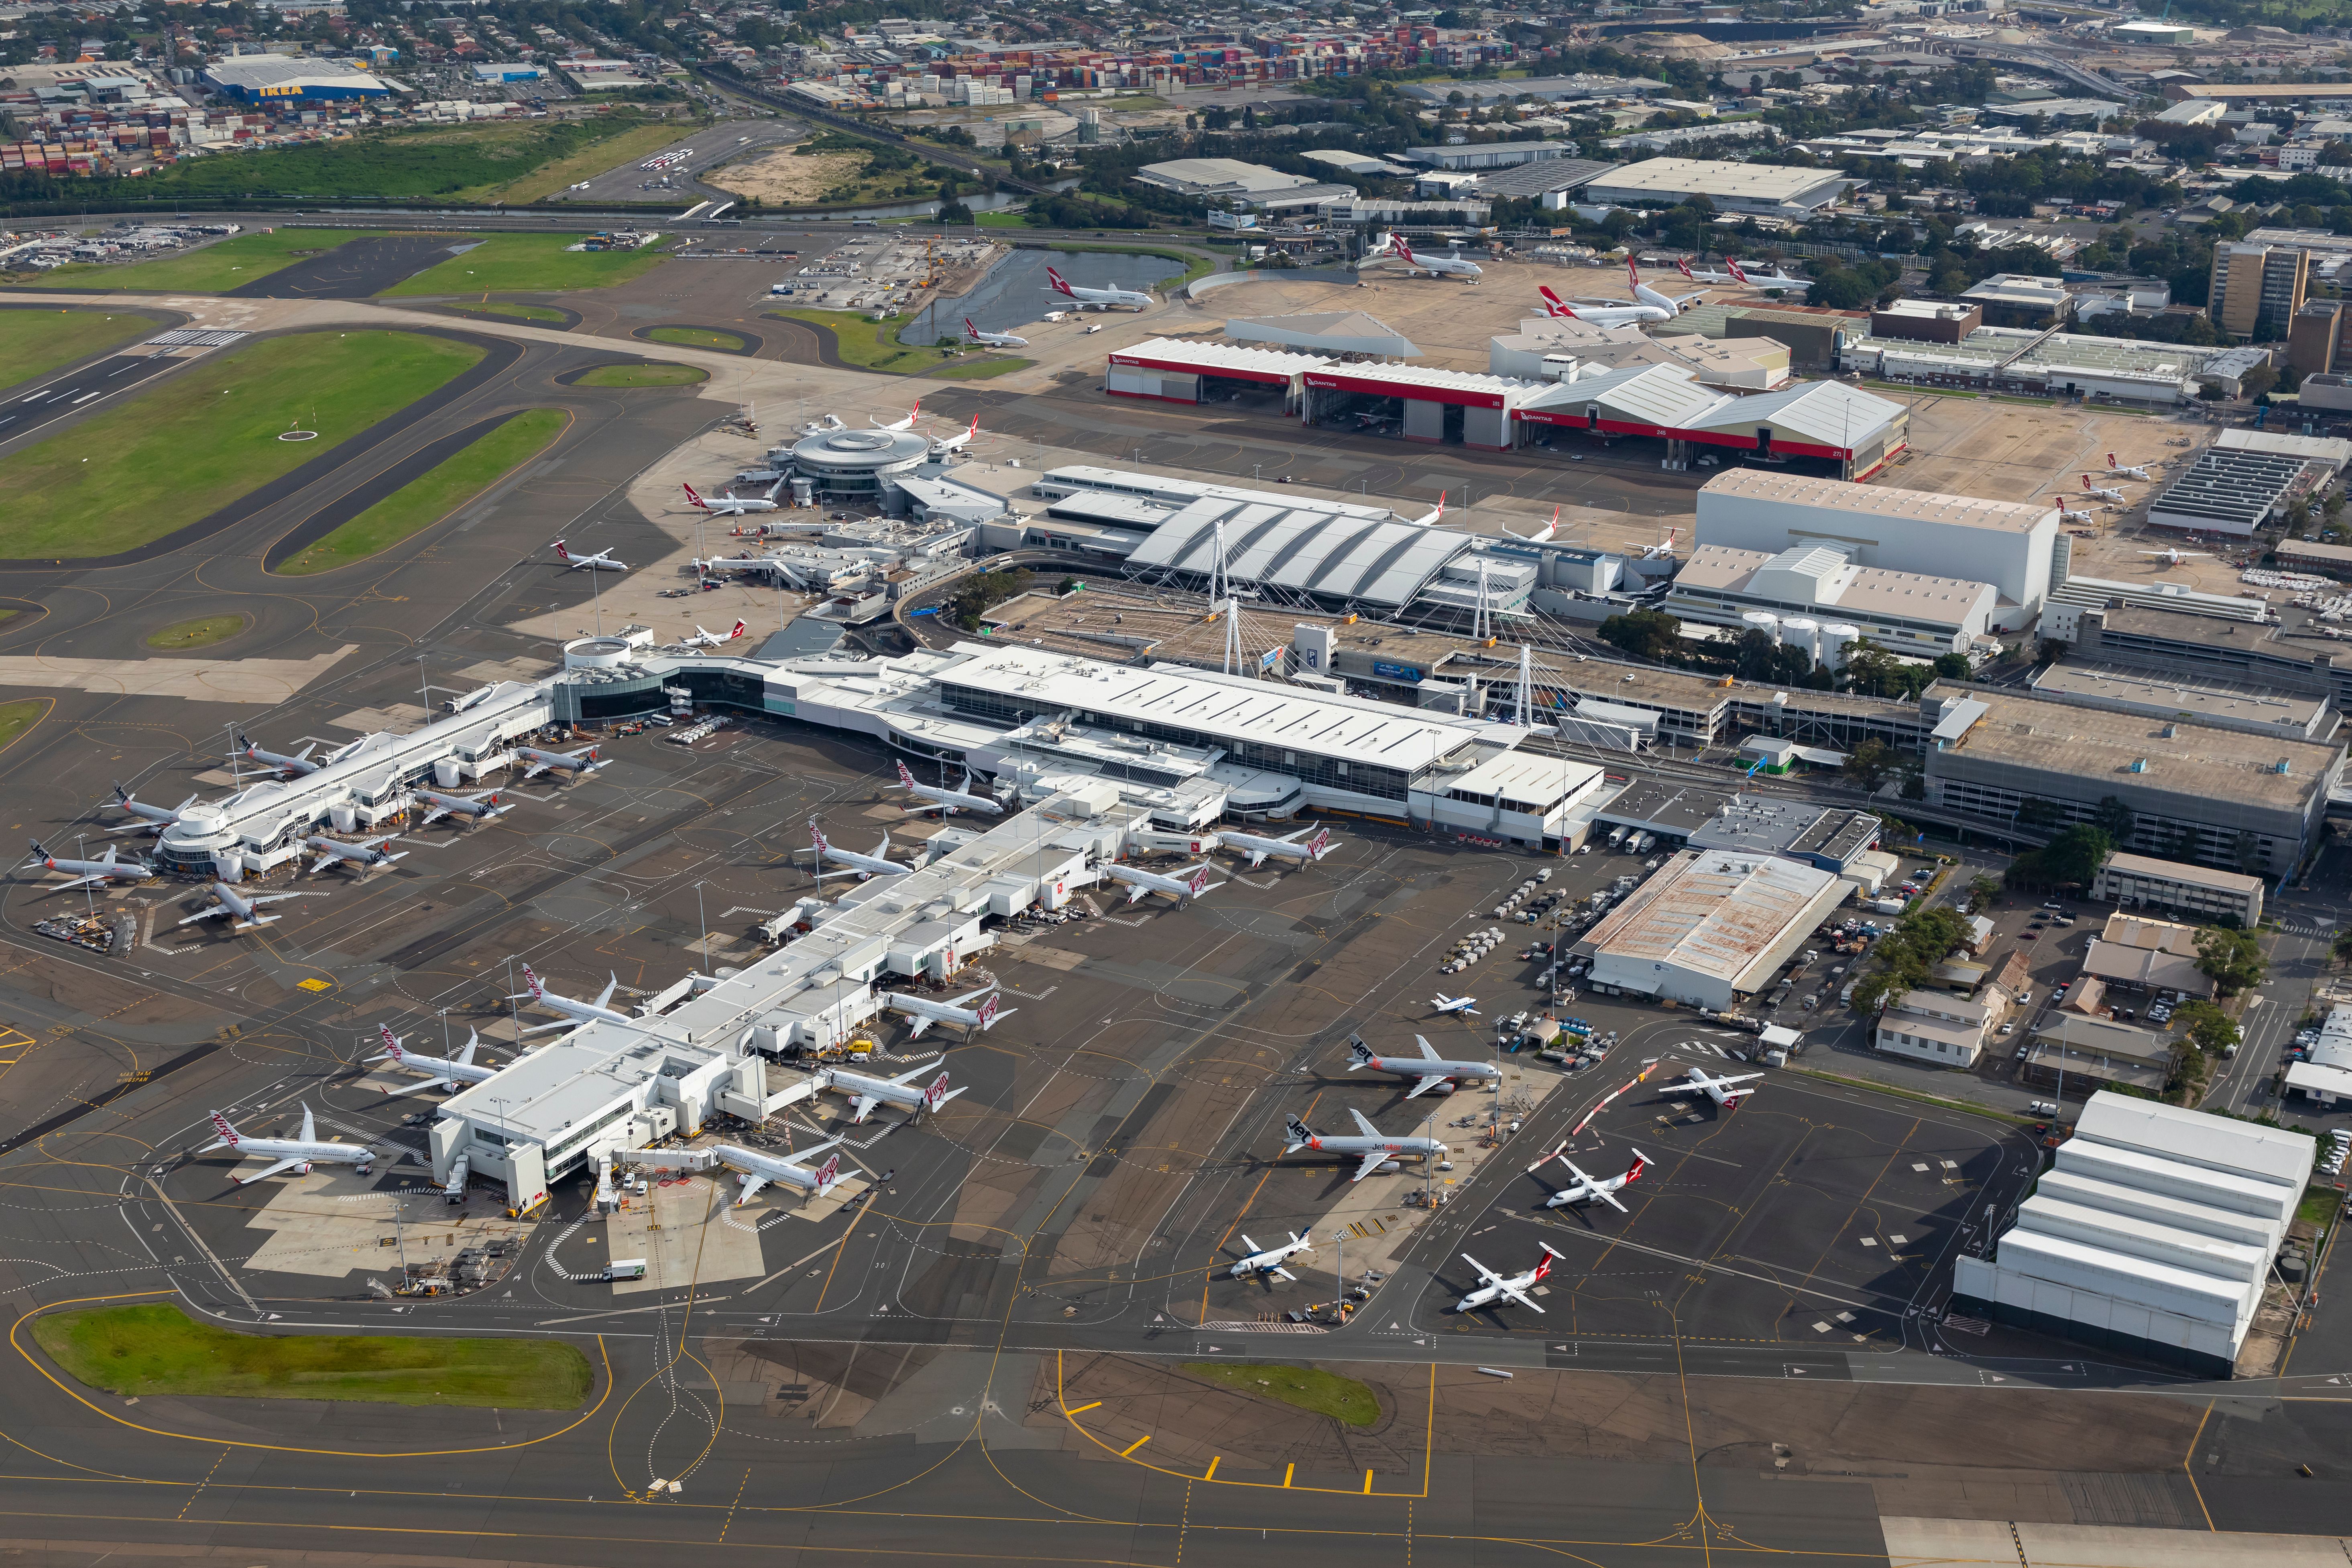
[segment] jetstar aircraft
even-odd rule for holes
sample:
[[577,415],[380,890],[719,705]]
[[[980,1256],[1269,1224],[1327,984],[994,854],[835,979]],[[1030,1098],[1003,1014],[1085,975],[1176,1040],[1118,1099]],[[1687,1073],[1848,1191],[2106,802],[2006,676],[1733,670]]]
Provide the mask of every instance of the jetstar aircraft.
[[182,928],[205,920],[228,917],[232,931],[251,929],[275,922],[283,917],[257,913],[260,906],[304,897],[323,896],[308,892],[289,892],[246,898],[226,882],[215,881],[210,890],[215,903],[198,913],[176,922]]
[[118,782],[113,786],[116,805],[140,819],[133,823],[109,828],[109,833],[159,833],[165,827],[176,823],[184,812],[198,799],[197,795],[192,795],[176,808],[169,809],[140,802]]
[[1441,992],[1428,1003],[1439,1014],[1459,1013],[1477,1016],[1477,1010],[1475,1006],[1475,998],[1472,996],[1454,998],[1449,997]]
[[[1019,1009],[1001,1010],[992,985],[942,1002],[895,992],[886,994],[883,999],[885,1006],[908,1015],[916,1019],[908,1038],[918,1038],[935,1023],[953,1023],[985,1034],[1001,1016],[1008,1016]],[[966,1008],[962,1004],[985,996],[977,1008]]]
[[1501,1068],[1490,1063],[1443,1059],[1423,1037],[1415,1036],[1421,1053],[1420,1058],[1379,1056],[1359,1037],[1350,1039],[1349,1071],[1368,1068],[1393,1075],[1418,1079],[1404,1098],[1413,1098],[1431,1091],[1452,1093],[1454,1083],[1465,1081],[1500,1080]]
[[567,753],[530,747],[514,747],[513,754],[530,763],[521,777],[524,782],[551,770],[572,773],[591,773],[607,765],[607,761],[599,758],[594,745],[577,752]]
[[1102,310],[1116,306],[1147,309],[1154,302],[1151,295],[1146,292],[1113,287],[1100,289],[1072,285],[1059,274],[1057,268],[1048,266],[1049,290],[1062,294],[1081,309],[1090,305]]
[[406,852],[386,854],[383,848],[398,836],[386,834],[357,843],[349,844],[321,836],[311,836],[303,841],[317,856],[304,874],[311,875],[331,864],[339,862],[357,866],[362,878],[375,868],[390,865],[405,857]]
[[918,810],[937,809],[951,813],[958,810],[972,810],[993,816],[1002,814],[1002,805],[987,796],[970,792],[972,776],[968,767],[964,770],[962,788],[952,790],[940,786],[925,785],[917,781],[902,760],[897,763],[901,786],[910,791],[925,802]]
[[[831,845],[819,826],[812,820],[813,852],[815,856],[819,879],[855,874],[862,880],[876,875],[898,876],[909,874],[913,868],[888,859],[889,834],[886,831],[877,850],[870,855],[840,848]],[[822,870],[823,864],[828,860],[838,862],[845,869],[833,871]]]
[[306,775],[317,772],[322,764],[309,760],[317,744],[306,745],[300,752],[289,756],[265,751],[239,731],[235,738],[245,758],[277,769],[289,777]]
[[276,1163],[248,1177],[231,1176],[234,1184],[244,1185],[289,1171],[307,1175],[316,1163],[341,1163],[354,1165],[361,1175],[368,1174],[376,1158],[375,1152],[363,1146],[317,1139],[313,1111],[304,1104],[301,1135],[292,1140],[254,1138],[239,1133],[220,1111],[209,1113],[218,1139],[196,1152],[201,1154],[229,1148],[242,1157],[260,1157]]
[[1596,327],[1608,328],[1671,320],[1675,311],[1646,304],[1571,303],[1561,300],[1548,285],[1539,287],[1538,291],[1547,301],[1547,316],[1556,319],[1575,320]]
[[723,634],[709,633],[697,624],[695,635],[681,639],[679,646],[691,648],[714,648],[745,637],[748,629],[745,622],[739,618],[730,632]]
[[1591,1176],[1566,1157],[1564,1144],[1549,1158],[1561,1163],[1575,1178],[1574,1184],[1553,1194],[1547,1203],[1548,1207],[1579,1205],[1598,1200],[1626,1213],[1625,1206],[1614,1194],[1641,1177],[1646,1168],[1646,1157],[1637,1149],[1633,1150],[1633,1160],[1624,1173],[1612,1178],[1598,1179]]
[[416,825],[420,829],[445,816],[463,816],[470,820],[486,820],[504,814],[512,809],[511,804],[500,805],[497,791],[469,796],[446,794],[420,786],[413,792],[429,808]]
[[1250,867],[1255,869],[1270,856],[1307,864],[1316,863],[1336,847],[1327,828],[1307,828],[1282,837],[1266,837],[1222,828],[1217,835],[1221,847],[1237,849],[1248,855]]
[[1761,1079],[1764,1075],[1758,1073],[1714,1077],[1695,1067],[1688,1069],[1685,1081],[1663,1086],[1659,1092],[1668,1095],[1703,1092],[1718,1106],[1732,1108],[1757,1091],[1752,1088],[1737,1088],[1733,1086]]
[[690,507],[716,517],[741,516],[747,513],[778,510],[780,504],[775,498],[786,481],[780,478],[762,497],[742,498],[728,495],[709,499],[702,498],[690,484],[681,484]]
[[615,1158],[618,1163],[655,1171],[706,1171],[719,1165],[738,1173],[741,1187],[734,1206],[744,1207],[765,1184],[787,1185],[811,1197],[824,1197],[840,1183],[840,1155],[834,1153],[821,1165],[813,1168],[803,1163],[837,1147],[842,1140],[833,1138],[788,1156],[723,1143],[701,1149],[668,1150],[635,1149],[617,1152]]
[[964,320],[969,341],[993,347],[1027,347],[1029,342],[1025,339],[1010,333],[982,331],[972,322],[968,315]]
[[1283,1152],[1286,1155],[1303,1148],[1324,1153],[1358,1158],[1360,1163],[1349,1182],[1357,1183],[1380,1171],[1397,1169],[1402,1158],[1437,1159],[1450,1152],[1449,1146],[1435,1138],[1417,1136],[1391,1136],[1381,1133],[1360,1111],[1349,1110],[1361,1135],[1318,1135],[1296,1114],[1286,1117],[1286,1139]]
[[570,552],[566,542],[559,538],[553,545],[560,560],[571,570],[605,570],[625,572],[629,569],[626,564],[611,556],[609,552],[600,552],[588,555],[576,556]]
[[512,1001],[530,1000],[562,1016],[563,1022],[522,1030],[526,1034],[573,1027],[584,1023],[600,1021],[620,1023],[635,1022],[628,1015],[607,1005],[617,986],[617,975],[608,974],[608,983],[593,1004],[549,993],[528,963],[521,966],[528,991],[504,998]]
[[1538,1244],[1546,1256],[1532,1268],[1517,1276],[1502,1277],[1465,1253],[1462,1257],[1476,1271],[1482,1282],[1480,1287],[1468,1293],[1448,1310],[1465,1314],[1506,1299],[1514,1303],[1528,1307],[1541,1314],[1544,1310],[1527,1292],[1548,1277],[1553,1261],[1564,1256],[1547,1245]]
[[943,1069],[930,1084],[920,1089],[912,1087],[913,1080],[930,1069],[929,1063],[891,1079],[877,1079],[841,1068],[823,1068],[818,1074],[820,1085],[852,1099],[852,1124],[862,1124],[875,1109],[883,1104],[892,1105],[917,1116],[936,1111],[943,1103],[965,1092],[965,1088],[947,1089],[948,1075]]
[[115,880],[137,882],[155,874],[147,863],[118,858],[117,847],[109,846],[98,860],[61,858],[51,855],[36,840],[30,840],[31,858],[22,869],[42,868],[68,873],[76,879],[55,887],[52,890],[58,891]]
[[1131,904],[1154,892],[1167,894],[1184,903],[1226,883],[1209,883],[1210,868],[1205,863],[1175,875],[1163,875],[1108,862],[1098,866],[1099,874],[1128,887],[1127,903]]
[[1254,1278],[1270,1274],[1296,1282],[1296,1277],[1282,1266],[1292,1257],[1313,1248],[1311,1232],[1292,1233],[1286,1242],[1262,1250],[1244,1232],[1241,1238],[1249,1252],[1229,1268],[1229,1279]]
[[469,1039],[453,1058],[410,1054],[403,1048],[400,1037],[394,1036],[386,1026],[379,1024],[379,1033],[385,1050],[367,1059],[372,1062],[389,1061],[398,1068],[425,1072],[430,1075],[421,1083],[385,1091],[388,1099],[439,1089],[455,1093],[462,1086],[486,1081],[500,1070],[495,1067],[476,1064],[474,1058],[479,1044],[478,1032],[469,1030]]

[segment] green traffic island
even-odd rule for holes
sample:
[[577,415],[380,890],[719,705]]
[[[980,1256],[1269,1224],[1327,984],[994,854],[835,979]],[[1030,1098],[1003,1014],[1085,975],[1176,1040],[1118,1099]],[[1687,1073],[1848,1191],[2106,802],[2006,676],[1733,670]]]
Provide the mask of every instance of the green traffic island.
[[254,625],[252,616],[240,613],[227,613],[182,620],[152,632],[143,640],[145,647],[158,651],[170,652],[207,648],[243,634]]
[[761,312],[765,318],[799,324],[817,339],[818,360],[828,366],[898,376],[923,376],[956,380],[985,379],[1032,366],[1036,361],[1016,357],[973,357],[956,348],[902,344],[897,341],[897,333],[914,317],[910,312],[877,318],[862,312],[784,310]]
[[629,361],[607,363],[562,373],[555,378],[562,385],[607,389],[670,388],[697,384],[709,380],[709,373],[700,368],[674,363]]
[[765,341],[759,335],[740,331],[692,324],[674,323],[635,329],[630,335],[639,340],[671,346],[701,350],[749,357],[756,354]]
[[32,1324],[34,1341],[60,1371],[90,1390],[120,1397],[184,1396],[323,1400],[568,1412],[581,1407],[594,1386],[594,1372],[586,1357],[570,1343],[541,1339],[407,1337],[379,1332],[367,1335],[259,1335],[236,1332],[191,1319],[176,1304],[151,1303],[47,1313]]
[[1322,1370],[1286,1365],[1241,1363],[1184,1363],[1181,1369],[1189,1375],[1239,1393],[1328,1416],[1345,1426],[1370,1427],[1379,1424],[1381,1407],[1376,1392],[1366,1384]]
[[273,574],[290,576],[314,575],[369,559],[456,515],[549,447],[570,424],[570,416],[561,409],[539,408],[496,416],[433,443],[394,467],[382,481],[398,487],[370,503],[373,489],[358,492],[313,515],[274,547],[264,564]]

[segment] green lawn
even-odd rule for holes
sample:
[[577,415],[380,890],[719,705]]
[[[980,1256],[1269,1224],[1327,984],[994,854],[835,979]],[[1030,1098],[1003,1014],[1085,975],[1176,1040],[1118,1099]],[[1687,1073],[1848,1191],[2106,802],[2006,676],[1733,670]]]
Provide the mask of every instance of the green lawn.
[[510,205],[539,202],[566,190],[571,184],[645,158],[695,131],[695,124],[688,121],[661,121],[632,125],[571,155],[547,164],[496,191],[496,198]]
[[1372,1426],[1379,1419],[1379,1402],[1372,1390],[1361,1383],[1317,1369],[1239,1363],[1186,1363],[1181,1370],[1190,1374],[1248,1394],[1270,1399],[1335,1418],[1346,1426]]
[[477,247],[398,283],[386,292],[388,297],[435,295],[478,296],[483,292],[538,292],[603,288],[633,280],[667,258],[661,247],[613,251],[567,251],[578,237],[567,234],[492,235]]
[[144,638],[146,646],[161,650],[172,651],[211,646],[238,635],[247,627],[248,618],[241,614],[232,613],[193,618],[163,628]]
[[667,363],[639,363],[597,366],[580,376],[572,384],[583,386],[614,388],[667,387],[698,384],[708,379],[708,373],[696,367]]
[[975,226],[984,228],[1026,228],[1025,213],[1017,211],[982,212],[975,215]]
[[926,374],[936,379],[971,380],[988,379],[1033,365],[1037,362],[1019,357],[976,360],[966,358],[953,363],[944,363]]
[[[318,332],[264,339],[197,362],[162,384],[67,431],[0,460],[0,558],[87,557],[131,550],[186,526],[377,423],[473,367],[484,351],[469,344],[400,331]],[[319,433],[312,442],[278,441],[278,434],[296,427]]]
[[683,327],[658,327],[647,331],[645,335],[648,340],[672,345],[740,353],[750,346],[744,338],[737,334],[711,329]]
[[191,1320],[175,1306],[159,1303],[53,1314],[36,1321],[33,1332],[41,1348],[61,1369],[87,1386],[121,1396],[181,1395],[342,1400],[404,1405],[564,1410],[579,1407],[593,1386],[591,1364],[573,1345],[548,1340],[412,1338],[388,1334],[277,1337],[238,1333]]
[[51,311],[25,309],[0,310],[0,387],[14,385],[118,344],[153,333],[159,323],[147,317],[125,313],[106,314],[92,310]]
[[842,362],[871,369],[910,374],[929,372],[955,356],[935,347],[911,347],[897,342],[897,334],[914,316],[910,313],[895,314],[878,322],[864,312],[789,310],[762,312],[769,318],[801,321],[832,330]]
[[0,750],[4,750],[42,717],[52,705],[52,699],[23,699],[0,704]]
[[531,322],[541,322],[562,325],[568,319],[563,312],[548,307],[507,301],[466,301],[453,304],[447,308],[478,314],[492,315]]
[[272,233],[246,233],[184,253],[126,265],[71,264],[11,285],[19,288],[75,290],[121,289],[168,292],[220,293],[263,279],[315,253],[332,249],[354,239],[378,237],[378,231],[280,227]]
[[556,409],[533,409],[521,412],[333,531],[276,569],[284,575],[307,575],[335,569],[379,552],[457,511],[512,470],[541,453],[564,428],[569,416]]

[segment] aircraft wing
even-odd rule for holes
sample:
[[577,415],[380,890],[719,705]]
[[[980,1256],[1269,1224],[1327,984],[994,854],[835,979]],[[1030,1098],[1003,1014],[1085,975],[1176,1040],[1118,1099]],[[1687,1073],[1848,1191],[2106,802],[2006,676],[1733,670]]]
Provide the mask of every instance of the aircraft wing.
[[859,1093],[854,1100],[852,1110],[852,1123],[860,1123],[883,1102],[880,1099],[870,1094]]
[[1591,1194],[1622,1213],[1631,1213],[1622,1203],[1611,1192],[1595,1184],[1591,1187]]
[[1415,1040],[1424,1060],[1433,1061],[1442,1059],[1439,1054],[1423,1037],[1416,1035]]
[[1657,1092],[1668,1095],[1698,1091],[1703,1086],[1687,1079],[1661,1085]]
[[1430,1073],[1418,1075],[1413,1088],[1408,1090],[1404,1098],[1410,1100],[1430,1091],[1449,1080],[1442,1074]]
[[1502,1295],[1521,1305],[1526,1306],[1541,1314],[1545,1310],[1532,1300],[1523,1289],[1507,1282],[1497,1280],[1496,1288]]
[[278,1161],[263,1170],[247,1177],[234,1178],[240,1184],[249,1184],[283,1173],[304,1163],[299,1157],[289,1157]]
[[205,920],[229,915],[234,912],[227,904],[217,904],[199,913],[183,920],[177,923],[181,928]]
[[52,886],[49,891],[62,891],[92,885],[101,885],[110,879],[105,875],[90,875]]
[[737,1201],[738,1206],[748,1205],[758,1192],[769,1183],[770,1178],[763,1174],[753,1173],[747,1173],[741,1175],[741,1189]]
[[1279,1265],[1276,1265],[1268,1271],[1286,1280],[1296,1281],[1296,1276]]
[[1725,1086],[1760,1079],[1765,1076],[1759,1072],[1715,1078],[1712,1081],[1718,1086]]
[[1379,1139],[1384,1136],[1376,1126],[1372,1123],[1358,1110],[1350,1107],[1350,1112],[1363,1135],[1370,1138]]
[[1375,1172],[1379,1166],[1393,1158],[1385,1149],[1375,1149],[1363,1156],[1357,1172],[1350,1179],[1351,1183],[1359,1183]]
[[430,1078],[415,1084],[386,1091],[386,1098],[401,1098],[442,1087],[446,1080],[436,1078]]

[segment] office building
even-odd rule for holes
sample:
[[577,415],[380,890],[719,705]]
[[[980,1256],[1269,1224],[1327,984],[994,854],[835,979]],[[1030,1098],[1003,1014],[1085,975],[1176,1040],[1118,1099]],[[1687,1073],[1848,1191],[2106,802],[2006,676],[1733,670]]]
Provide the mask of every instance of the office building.
[[1836,204],[1848,188],[1865,183],[1844,176],[1835,170],[1806,169],[1773,164],[1661,157],[1621,167],[1583,186],[1586,203],[1635,209],[1672,207],[1696,196],[1706,196],[1717,211],[1778,215],[1814,213]]
[[2159,910],[2201,923],[2221,923],[2252,931],[2261,923],[2265,885],[2262,879],[2242,873],[2126,853],[2116,853],[2101,868],[2092,891],[2094,900],[2114,902],[2123,909]]
[[2241,337],[2282,336],[2305,301],[2310,253],[2301,246],[2229,242],[2216,247],[2208,310],[2217,328]]

